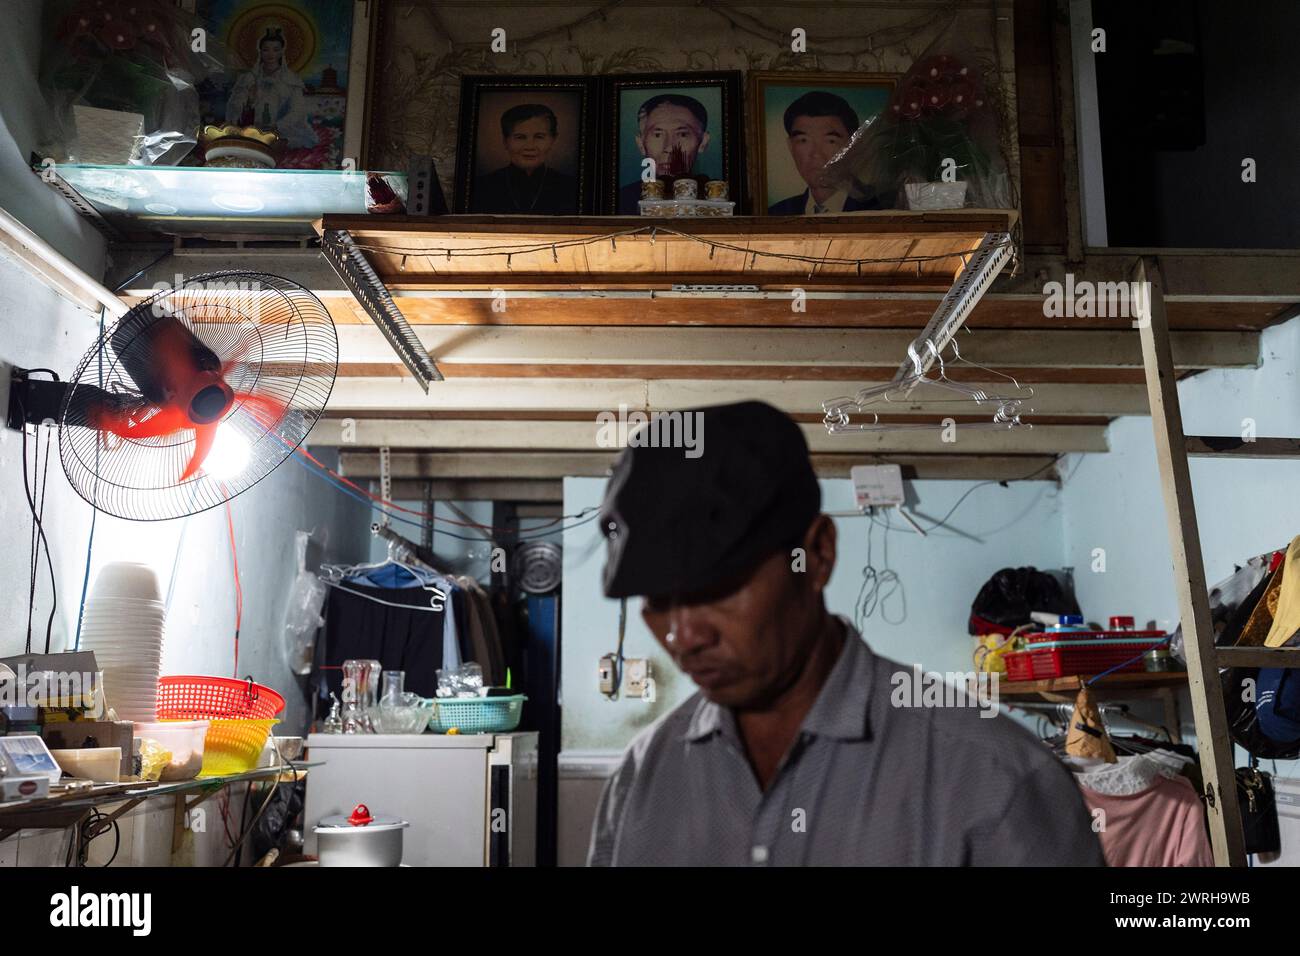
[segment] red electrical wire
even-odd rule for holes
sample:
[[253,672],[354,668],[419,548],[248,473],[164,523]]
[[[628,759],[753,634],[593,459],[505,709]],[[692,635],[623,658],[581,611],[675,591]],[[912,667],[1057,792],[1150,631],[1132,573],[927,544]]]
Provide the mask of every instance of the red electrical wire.
[[[242,621],[243,599],[232,514],[229,497],[226,498],[225,505],[231,552],[236,602],[234,642],[234,668],[231,675],[238,677],[239,638]],[[223,494],[229,493],[223,486]]]

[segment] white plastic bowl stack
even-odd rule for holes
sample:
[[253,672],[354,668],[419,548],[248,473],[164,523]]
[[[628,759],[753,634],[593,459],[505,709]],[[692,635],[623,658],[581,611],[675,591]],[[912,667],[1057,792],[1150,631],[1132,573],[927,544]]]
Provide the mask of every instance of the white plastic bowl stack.
[[119,720],[153,722],[156,718],[161,651],[164,634],[165,611],[156,574],[148,565],[125,562],[107,564],[99,573],[85,607],[81,633],[81,649],[94,652],[103,675],[106,703],[115,710]]

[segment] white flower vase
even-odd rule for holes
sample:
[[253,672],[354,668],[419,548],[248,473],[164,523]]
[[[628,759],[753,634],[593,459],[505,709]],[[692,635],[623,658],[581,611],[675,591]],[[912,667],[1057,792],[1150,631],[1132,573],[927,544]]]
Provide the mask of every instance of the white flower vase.
[[940,210],[962,208],[965,204],[965,199],[968,183],[964,181],[946,182],[905,183],[906,202],[908,210]]

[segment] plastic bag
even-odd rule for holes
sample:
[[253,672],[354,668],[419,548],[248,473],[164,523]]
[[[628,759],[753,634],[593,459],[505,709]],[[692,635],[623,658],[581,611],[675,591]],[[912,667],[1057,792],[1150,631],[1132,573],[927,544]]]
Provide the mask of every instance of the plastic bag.
[[322,611],[328,589],[316,574],[306,569],[306,554],[311,535],[306,531],[297,531],[295,545],[298,570],[290,590],[282,628],[283,646],[286,662],[292,672],[299,675],[309,674],[312,666],[316,633],[323,623]]
[[221,59],[208,51],[206,34],[196,41],[197,19],[167,0],[53,0],[46,9],[40,86],[48,106],[51,125],[38,147],[43,155],[59,161],[111,164],[174,165],[181,163],[196,144],[201,119],[197,83],[224,70]]
[[1079,607],[1072,593],[1051,574],[1032,567],[1000,569],[982,586],[972,606],[967,630],[971,635],[1010,634],[1015,628],[1031,622],[1030,614],[1037,611],[1061,614],[1079,614]]
[[977,49],[963,32],[951,26],[935,39],[900,80],[886,109],[857,130],[846,147],[825,166],[823,178],[858,199],[873,198],[883,209],[1013,208],[1015,204],[1000,116],[1005,100],[998,85],[996,64],[990,51]]

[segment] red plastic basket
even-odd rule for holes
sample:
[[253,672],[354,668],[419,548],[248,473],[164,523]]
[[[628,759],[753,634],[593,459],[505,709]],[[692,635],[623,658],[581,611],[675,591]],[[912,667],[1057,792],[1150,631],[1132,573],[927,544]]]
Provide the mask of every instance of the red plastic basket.
[[157,719],[162,720],[226,719],[273,719],[285,708],[285,699],[271,688],[250,681],[208,676],[185,675],[160,677],[157,711]]
[[[1006,654],[1007,679],[1011,681],[1039,680],[1079,675],[1094,675],[1115,668],[1116,673],[1143,671],[1144,665],[1141,656],[1164,641],[1167,635],[1159,631],[1099,631],[1095,632],[1065,632],[1025,635],[1026,650]],[[1035,648],[1034,644],[1052,644],[1056,646]]]

